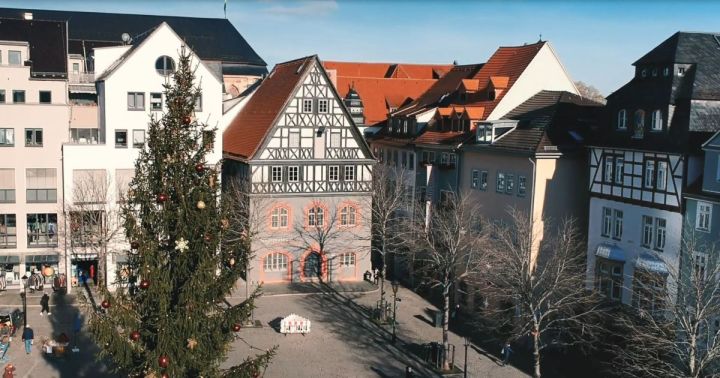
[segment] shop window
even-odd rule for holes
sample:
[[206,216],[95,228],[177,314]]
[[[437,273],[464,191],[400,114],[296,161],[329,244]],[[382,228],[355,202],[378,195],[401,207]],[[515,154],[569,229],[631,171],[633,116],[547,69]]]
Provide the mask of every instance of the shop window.
[[0,214],[0,248],[17,248],[17,238],[16,215],[14,214]]
[[51,213],[41,213],[39,214],[27,214],[28,243],[28,247],[57,247],[57,214]]

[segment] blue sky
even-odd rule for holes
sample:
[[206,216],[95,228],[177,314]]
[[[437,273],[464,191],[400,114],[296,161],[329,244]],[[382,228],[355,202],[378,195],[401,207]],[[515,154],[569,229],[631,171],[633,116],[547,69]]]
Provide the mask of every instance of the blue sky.
[[[400,1],[322,0],[318,1],[228,0],[228,18],[269,65],[311,54],[318,54],[322,60],[338,60],[437,63],[450,63],[455,60],[462,64],[484,62],[498,46],[517,45],[536,42],[541,34],[543,39],[550,41],[573,79],[588,82],[607,94],[618,88],[632,76],[631,63],[678,30],[720,32],[720,2],[706,1],[693,2],[647,1],[428,1]],[[1,6],[16,7],[209,17],[223,17],[223,0],[163,1],[115,0],[91,1],[4,0]]]

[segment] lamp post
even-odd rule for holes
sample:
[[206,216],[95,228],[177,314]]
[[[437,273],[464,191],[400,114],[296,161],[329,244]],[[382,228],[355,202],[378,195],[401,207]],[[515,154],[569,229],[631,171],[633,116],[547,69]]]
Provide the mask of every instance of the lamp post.
[[391,285],[392,287],[393,295],[394,299],[393,308],[392,334],[392,341],[393,345],[395,343],[397,339],[396,332],[396,317],[397,303],[401,299],[397,298],[397,292],[399,287],[399,283],[396,281],[392,281]]
[[464,339],[465,354],[464,355],[464,370],[463,377],[466,378],[467,378],[467,362],[468,350],[470,343],[468,338],[466,336]]
[[29,281],[29,277],[27,277],[27,273],[22,277],[23,287],[23,292],[20,293],[21,296],[23,301],[23,309],[24,327],[27,327],[27,288]]

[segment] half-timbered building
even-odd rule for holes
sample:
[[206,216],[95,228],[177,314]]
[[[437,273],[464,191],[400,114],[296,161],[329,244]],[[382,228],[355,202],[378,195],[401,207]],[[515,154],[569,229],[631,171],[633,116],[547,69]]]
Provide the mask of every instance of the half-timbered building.
[[223,179],[225,183],[240,182],[249,193],[251,212],[259,216],[250,218],[258,232],[252,238],[253,259],[250,265],[247,279],[250,283],[361,280],[363,273],[371,269],[370,256],[370,225],[366,215],[370,213],[373,157],[317,56],[312,56],[277,64],[255,91],[223,134]]
[[643,290],[634,290],[633,279],[658,278],[669,288],[674,287],[667,273],[678,269],[683,223],[683,196],[688,186],[702,175],[702,160],[701,144],[719,129],[717,71],[720,66],[720,41],[713,34],[693,33],[676,33],[634,63],[635,75],[632,80],[608,97],[602,136],[589,152],[589,184],[590,196],[588,248],[588,285],[593,285],[610,299],[641,306],[652,306],[652,301]]

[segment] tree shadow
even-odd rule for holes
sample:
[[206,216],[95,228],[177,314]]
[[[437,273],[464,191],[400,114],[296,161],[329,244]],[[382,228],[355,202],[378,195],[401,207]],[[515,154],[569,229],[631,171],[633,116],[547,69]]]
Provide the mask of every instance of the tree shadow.
[[391,332],[387,329],[374,323],[370,319],[371,312],[364,306],[358,305],[354,300],[360,295],[340,293],[326,286],[322,295],[306,296],[303,300],[314,313],[310,314],[314,319],[330,332],[336,335],[354,351],[357,357],[363,365],[370,366],[372,370],[380,376],[400,377],[405,375],[405,367],[410,366],[416,371],[417,376],[429,377],[436,376],[412,350],[412,345],[399,339],[393,345]]
[[[57,293],[51,294],[52,314],[48,316],[51,326],[50,334],[44,336],[55,341],[64,333],[69,340],[69,345],[65,348],[64,353],[42,353],[43,358],[47,364],[55,368],[58,373],[55,377],[64,378],[89,377],[120,377],[120,375],[112,373],[109,368],[109,361],[101,361],[96,359],[100,350],[84,328],[86,316],[81,300],[73,296]],[[81,316],[83,327],[80,332],[74,333],[75,321],[79,314]],[[40,336],[36,334],[36,345],[43,345]],[[94,306],[94,300],[90,295],[89,299]],[[86,288],[91,295],[90,290]]]
[[415,318],[420,320],[432,326],[433,324],[430,319],[429,320],[426,316],[419,314],[414,315]]
[[272,320],[269,322],[268,323],[269,326],[278,333],[282,332],[281,331],[280,329],[281,325],[281,322],[282,318],[280,317],[276,317],[276,318]]

